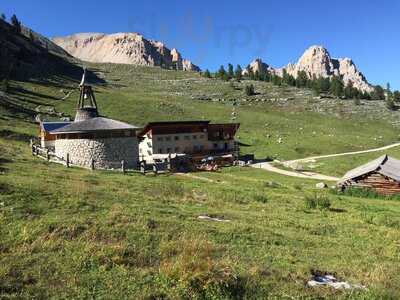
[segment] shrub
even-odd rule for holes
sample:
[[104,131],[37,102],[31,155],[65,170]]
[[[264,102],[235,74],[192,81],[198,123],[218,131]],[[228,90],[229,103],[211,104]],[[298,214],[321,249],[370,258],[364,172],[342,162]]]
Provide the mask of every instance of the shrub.
[[391,99],[387,99],[386,102],[386,106],[388,109],[393,111],[396,110],[396,106],[393,100]]
[[247,96],[251,96],[255,94],[254,88],[253,84],[249,84],[251,85],[246,85],[245,88],[245,93]]
[[0,90],[6,93],[9,91],[9,83],[7,79],[4,79],[1,81]]
[[329,198],[325,195],[321,195],[315,194],[314,195],[310,195],[306,196],[304,200],[305,202],[305,208],[308,209],[314,209],[327,210],[331,207],[331,203]]
[[268,198],[267,195],[260,193],[258,193],[254,195],[254,200],[257,202],[264,203],[264,204],[268,202]]

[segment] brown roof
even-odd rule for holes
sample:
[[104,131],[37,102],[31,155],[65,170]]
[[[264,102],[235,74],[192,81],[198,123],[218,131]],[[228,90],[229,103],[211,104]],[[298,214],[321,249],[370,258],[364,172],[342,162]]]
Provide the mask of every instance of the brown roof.
[[139,135],[143,136],[144,135],[151,130],[155,134],[163,134],[186,133],[197,132],[205,130],[210,122],[211,121],[205,120],[207,121],[175,121],[155,122],[151,122],[147,124],[139,134]]

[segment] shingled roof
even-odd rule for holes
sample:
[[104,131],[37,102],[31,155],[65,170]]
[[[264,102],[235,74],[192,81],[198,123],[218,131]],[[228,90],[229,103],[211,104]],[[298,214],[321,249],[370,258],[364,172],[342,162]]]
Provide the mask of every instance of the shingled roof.
[[355,180],[360,177],[368,174],[374,172],[393,179],[400,182],[400,160],[395,159],[386,155],[384,155],[368,163],[347,172],[339,182],[339,184],[343,183],[350,180]]
[[49,132],[63,127],[67,125],[71,124],[71,122],[50,122],[44,121],[40,123],[40,125],[43,131]]
[[86,132],[101,131],[117,130],[136,129],[140,128],[126,123],[110,119],[102,117],[96,117],[89,119],[83,121],[75,122],[60,128],[51,131],[50,134],[74,133]]

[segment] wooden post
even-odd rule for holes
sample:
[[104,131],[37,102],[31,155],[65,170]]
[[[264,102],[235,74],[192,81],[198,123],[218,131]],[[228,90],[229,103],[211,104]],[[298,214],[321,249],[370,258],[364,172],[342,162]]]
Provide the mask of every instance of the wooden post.
[[171,171],[171,153],[168,154],[167,163],[167,167],[168,171]]
[[126,172],[125,160],[122,160],[121,163],[121,168],[124,175]]
[[70,166],[70,157],[68,152],[66,155],[66,165],[68,169]]
[[92,171],[95,170],[95,162],[93,158],[91,161],[91,169]]
[[46,157],[49,162],[50,159],[50,153],[49,149],[46,149]]

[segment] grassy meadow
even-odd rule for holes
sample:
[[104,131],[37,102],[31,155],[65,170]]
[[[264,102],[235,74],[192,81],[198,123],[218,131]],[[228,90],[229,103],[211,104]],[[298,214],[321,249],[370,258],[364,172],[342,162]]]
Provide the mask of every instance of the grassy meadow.
[[[345,299],[398,299],[400,295],[400,202],[395,200],[349,197],[315,189],[315,181],[287,177],[252,168],[227,168],[215,173],[198,173],[187,176],[179,175],[144,176],[137,174],[67,168],[31,156],[28,144],[30,137],[37,134],[37,125],[18,112],[1,109],[0,122],[0,298],[9,299],[89,299],[294,299],[336,298]],[[316,154],[325,154],[376,147],[395,142],[399,131],[388,122],[364,119],[360,116],[329,115],[308,111],[304,97],[312,99],[312,95],[294,89],[278,88],[265,83],[255,82],[257,92],[267,99],[287,97],[295,98],[284,105],[271,102],[239,101],[238,120],[242,124],[239,135],[241,142],[250,146],[242,147],[243,152],[255,153],[259,157],[272,156],[281,159],[294,159]],[[116,65],[91,65],[108,83],[96,88],[101,114],[142,126],[149,120],[202,119],[229,122],[233,99],[246,99],[241,89],[247,82],[232,84],[215,80],[206,80],[196,74]],[[33,110],[39,105],[72,115],[77,95],[75,90],[67,100],[61,100],[62,90],[69,90],[77,84],[72,82],[29,83],[13,82],[12,100]],[[325,288],[306,288],[312,270],[327,272],[352,283],[365,285],[367,289],[342,291]],[[338,158],[321,165],[321,172],[336,172]],[[201,214],[219,218],[226,222],[217,222],[198,219]],[[325,205],[310,205],[322,197]],[[360,162],[367,158],[360,156]]]

